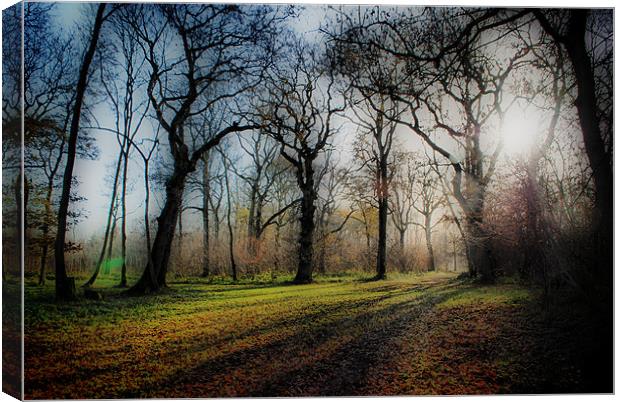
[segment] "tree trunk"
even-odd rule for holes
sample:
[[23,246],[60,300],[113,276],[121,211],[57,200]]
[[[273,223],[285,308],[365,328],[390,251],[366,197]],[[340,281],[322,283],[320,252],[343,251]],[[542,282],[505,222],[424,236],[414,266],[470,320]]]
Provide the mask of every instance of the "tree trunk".
[[210,195],[209,170],[209,150],[203,156],[203,175],[202,179],[203,191],[203,204],[202,208],[203,230],[203,266],[202,277],[207,277],[210,275],[209,256],[209,202],[208,202]]
[[166,286],[166,277],[172,243],[176,227],[182,200],[182,196],[185,184],[185,180],[189,171],[182,162],[177,162],[171,176],[166,185],[166,201],[158,219],[158,227],[152,247],[150,260],[152,263],[152,271],[156,278],[151,278],[151,267],[147,266],[143,272],[139,280],[128,290],[128,294],[135,295],[145,294],[156,291]]
[[424,224],[425,233],[427,248],[429,256],[429,271],[435,271],[436,269],[435,264],[435,260],[432,242],[431,219],[432,215],[430,214],[425,215],[425,226]]
[[107,3],[100,3],[97,10],[89,46],[82,63],[76,87],[75,101],[69,135],[66,166],[63,178],[63,185],[58,214],[58,225],[55,244],[55,268],[56,272],[55,287],[56,300],[70,300],[75,299],[75,283],[67,277],[64,253],[67,225],[67,216],[71,191],[71,184],[76,155],[77,144],[83,100],[87,85],[88,72],[96,49]]
[[304,174],[305,180],[303,183],[299,183],[302,190],[301,212],[300,221],[299,250],[299,254],[298,267],[294,282],[299,284],[312,283],[313,243],[314,231],[315,227],[314,216],[316,207],[314,203],[316,198],[316,193],[314,187],[314,170],[312,166],[312,160],[308,159],[304,161]]
[[488,235],[482,226],[483,224],[480,218],[474,217],[467,217],[466,231],[467,230],[466,246],[468,250],[468,263],[470,276],[480,278],[481,282],[486,283],[493,283],[496,276],[495,268],[491,252]]
[[123,176],[122,182],[121,203],[122,224],[121,225],[121,256],[122,260],[121,277],[119,285],[122,288],[127,287],[127,283],[126,272],[127,268],[126,263],[126,238],[127,240],[126,231],[126,197],[127,177],[127,173],[129,153],[130,143],[127,143],[126,151],[124,155]]
[[378,235],[379,233],[377,254],[376,275],[376,279],[386,279],[386,265],[387,243],[387,235],[388,203],[387,195],[379,198],[379,228]]
[[[28,255],[27,248],[27,232],[28,222],[27,209],[29,193],[29,187],[27,178],[24,171],[21,170],[17,177],[14,188],[15,192],[15,199],[17,207],[17,227],[17,238],[16,244],[19,255],[15,273],[17,275],[22,275],[22,256],[24,265],[23,269],[25,269],[26,257]],[[22,195],[22,178],[23,180],[23,198]]]
[[457,270],[457,251],[456,242],[456,238],[453,238],[452,242],[453,244],[453,264],[454,272],[458,271]]
[[595,88],[595,78],[586,44],[588,9],[571,10],[571,13],[565,46],[573,66],[577,87],[577,98],[575,102],[578,113],[586,151],[592,171],[595,191],[595,197],[593,231],[599,236],[599,249],[597,255],[599,256],[598,275],[603,277],[602,283],[612,284],[613,258],[613,174],[610,153],[606,151],[599,122]]
[[227,224],[229,232],[229,254],[231,266],[232,276],[233,281],[237,281],[237,269],[234,252],[234,233],[231,218],[232,203],[230,191],[230,185],[228,177],[228,168],[226,158],[223,158],[224,164],[224,173],[227,196]]
[[113,213],[112,220],[112,224],[109,236],[107,255],[104,265],[104,273],[110,275],[110,262],[112,261],[113,251],[113,247],[116,229],[117,223],[117,214],[118,212],[116,204]]
[[13,274],[17,276],[21,276],[21,269],[22,257],[24,254],[22,248],[22,240],[24,231],[22,218],[24,214],[24,210],[22,200],[22,183],[23,171],[20,167],[20,171],[16,178],[14,185],[14,191],[16,210],[16,234],[15,243],[16,251],[15,249],[16,262],[13,268]]
[[48,251],[48,246],[47,244],[43,244],[41,252],[40,268],[39,272],[39,276],[38,285],[41,286],[45,284],[45,270],[46,262]]
[[484,227],[483,216],[486,186],[483,177],[483,157],[480,146],[480,125],[475,125],[474,130],[474,135],[470,138],[468,161],[466,173],[466,193],[470,196],[465,200],[460,187],[460,175],[461,171],[457,170],[453,185],[454,194],[465,214],[464,237],[469,273],[471,277],[479,277],[483,283],[493,283],[496,275],[494,261],[492,257],[489,241],[489,236]]
[[[113,219],[115,207],[115,203],[122,159],[122,149],[117,161],[112,192],[112,195],[108,212],[108,216],[106,224],[106,228],[104,234],[104,238],[100,255],[94,271],[90,278],[83,286],[84,287],[91,286],[96,280],[98,276],[105,257],[106,247],[107,249],[110,235],[110,231],[114,232],[112,219]],[[108,260],[112,252],[108,251]],[[107,269],[107,264],[104,270],[105,272]],[[122,146],[124,148],[124,142]]]
[[181,198],[181,205],[179,209],[178,218],[178,230],[177,243],[177,247],[175,255],[177,256],[175,263],[179,266],[183,266],[183,262],[184,258],[183,253],[183,235],[184,237],[183,228],[183,201]]
[[262,218],[262,212],[263,200],[259,197],[256,202],[254,213],[254,232],[252,238],[252,256],[255,257],[256,266],[256,270],[257,274],[259,270],[258,260],[261,255],[261,247],[262,245],[260,239],[261,234]]
[[24,182],[23,205],[23,251],[24,255],[23,258],[24,266],[23,268],[25,271],[26,257],[29,253],[28,252],[29,241],[28,234],[28,203],[29,199],[30,187],[27,177],[24,172]]
[[38,284],[41,286],[45,284],[45,271],[46,263],[48,252],[49,247],[47,242],[47,238],[49,235],[49,222],[52,217],[52,210],[51,206],[53,189],[53,181],[49,181],[47,186],[45,204],[45,220],[42,229],[43,244],[41,253],[41,257],[39,273],[39,279]]
[[147,263],[147,267],[146,271],[148,272],[150,276],[151,282],[156,282],[156,275],[152,259],[151,246],[151,239],[149,219],[150,188],[149,183],[149,164],[148,159],[145,162],[144,180],[145,190],[145,210],[144,214],[145,224],[145,233],[148,259]]
[[[264,201],[263,199],[259,198],[257,201],[255,208],[255,214],[254,212],[255,217],[254,222],[255,220],[254,227],[254,237],[258,242],[258,240],[260,236],[260,229],[262,225],[262,216]],[[256,250],[259,251],[261,250]]]
[[524,251],[523,259],[519,269],[519,278],[524,281],[529,281],[540,266],[538,242],[538,207],[539,205],[536,176],[537,176],[537,166],[538,160],[530,157],[526,172],[525,180],[523,184],[522,191],[525,198],[525,224],[521,232],[519,240],[519,248]]
[[247,226],[247,249],[250,255],[250,256],[254,256],[254,240],[255,240],[258,228],[255,226],[256,200],[257,194],[257,190],[256,185],[253,185],[251,189],[249,212]]
[[387,231],[388,209],[388,172],[387,155],[381,143],[378,141],[381,157],[379,163],[377,190],[379,209],[378,236],[379,234],[378,243],[377,255],[376,274],[376,279],[386,279],[386,265],[387,243]]

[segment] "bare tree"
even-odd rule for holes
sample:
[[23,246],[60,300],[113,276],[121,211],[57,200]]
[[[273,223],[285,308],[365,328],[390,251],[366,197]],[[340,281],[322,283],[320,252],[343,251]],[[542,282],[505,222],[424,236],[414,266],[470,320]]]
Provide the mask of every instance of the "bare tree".
[[416,173],[413,155],[408,153],[402,155],[394,174],[394,178],[392,182],[392,192],[389,201],[390,216],[393,224],[399,235],[399,240],[400,252],[403,253],[405,248],[405,235],[408,229],[414,222],[413,212],[414,213]]
[[[328,248],[333,235],[335,235],[342,230],[355,211],[355,209],[351,209],[347,212],[344,212],[341,206],[343,199],[339,196],[346,184],[346,177],[349,173],[350,169],[338,167],[340,159],[334,156],[334,151],[331,150],[325,153],[323,165],[317,175],[316,183],[318,187],[317,192],[318,213],[317,222],[317,242],[319,247],[318,264],[317,262],[318,270],[323,275],[326,271],[326,260]],[[334,218],[338,212],[346,213],[338,222],[334,222]]]
[[[100,82],[111,105],[115,118],[115,125],[114,130],[120,150],[114,176],[110,205],[102,249],[99,259],[92,275],[84,285],[86,287],[91,286],[96,280],[103,262],[104,254],[107,243],[112,250],[112,237],[108,240],[110,233],[111,218],[115,204],[117,200],[118,187],[120,182],[121,236],[121,257],[122,261],[120,287],[127,287],[126,272],[126,243],[127,239],[126,228],[127,215],[126,208],[126,202],[128,167],[132,146],[147,114],[149,107],[147,100],[139,101],[138,94],[144,85],[142,78],[144,61],[137,58],[139,49],[136,40],[132,38],[130,29],[124,25],[122,18],[113,18],[111,26],[111,31],[118,46],[117,51],[119,58],[112,63],[108,58],[100,61]],[[106,127],[100,129],[110,131]]]
[[[24,159],[24,184],[28,186],[43,187],[44,195],[42,200],[44,211],[40,219],[31,220],[27,223],[40,227],[41,235],[39,242],[41,249],[39,272],[39,285],[45,282],[45,269],[50,245],[53,243],[52,229],[56,222],[54,211],[55,200],[54,191],[66,150],[66,134],[71,117],[71,110],[75,95],[72,91],[76,73],[73,58],[76,55],[69,42],[51,29],[49,19],[53,6],[40,4],[27,4],[24,8],[25,45],[24,50],[24,134],[25,140]],[[89,156],[88,150],[94,151],[90,137],[85,136],[76,151],[83,156]],[[24,217],[29,214],[28,203],[24,203]],[[42,175],[43,183],[38,180]]]
[[232,213],[233,203],[231,195],[232,190],[229,177],[232,173],[230,166],[231,162],[225,152],[218,148],[222,157],[222,159],[224,170],[224,180],[226,188],[227,206],[226,218],[228,230],[228,245],[231,268],[231,273],[233,281],[238,281],[237,270],[234,248],[234,230],[232,222]]
[[296,42],[292,47],[292,65],[279,73],[270,83],[269,97],[267,101],[267,111],[263,114],[264,124],[269,133],[280,145],[280,154],[295,168],[298,186],[302,193],[300,217],[299,254],[297,274],[294,280],[297,283],[308,283],[312,282],[313,247],[317,191],[315,183],[316,161],[320,154],[324,152],[335,132],[333,121],[335,114],[344,110],[344,105],[335,101],[335,78],[330,67],[319,63],[322,57],[318,49]]
[[376,267],[376,279],[386,279],[387,229],[390,190],[390,183],[394,174],[394,170],[390,160],[394,136],[397,126],[395,121],[400,113],[398,106],[393,104],[387,96],[379,94],[373,95],[363,95],[361,100],[353,100],[351,109],[355,116],[354,122],[363,135],[371,136],[373,140],[371,144],[363,144],[357,147],[356,156],[361,159],[364,167],[373,177],[375,193],[378,207],[379,218],[378,223],[378,241]]
[[247,225],[248,251],[253,258],[258,254],[260,245],[259,238],[262,232],[261,228],[264,222],[263,214],[265,206],[270,199],[270,192],[279,175],[283,174],[288,167],[280,167],[280,169],[272,169],[279,151],[279,144],[263,132],[254,132],[249,136],[239,136],[238,141],[240,148],[250,160],[249,169],[241,169],[231,166],[237,176],[245,182],[248,187],[249,213]]
[[[436,152],[449,161],[454,171],[453,192],[467,217],[467,223],[470,273],[486,281],[494,281],[495,270],[483,221],[484,199],[485,188],[493,175],[502,146],[501,139],[497,140],[495,150],[486,154],[481,146],[481,136],[494,119],[501,119],[506,107],[504,85],[512,70],[516,69],[528,52],[527,48],[515,48],[507,58],[495,59],[495,51],[506,38],[505,31],[507,25],[524,17],[526,12],[519,10],[479,9],[472,10],[460,9],[426,9],[424,13],[397,10],[394,17],[387,11],[372,9],[364,13],[352,14],[341,13],[342,25],[339,33],[333,36],[343,56],[342,69],[345,74],[357,74],[359,64],[368,64],[368,59],[375,63],[387,62],[395,66],[397,73],[387,85],[377,88],[407,108],[407,113],[398,117],[397,121],[408,127]],[[464,150],[465,157],[461,159],[455,151],[441,144],[433,135],[436,130],[442,132]],[[504,28],[500,33],[497,29],[498,25]],[[432,123],[426,122],[429,116]]]
[[75,161],[80,120],[84,97],[86,91],[88,74],[96,49],[102,25],[105,19],[109,17],[110,13],[105,14],[106,4],[101,2],[97,9],[90,40],[79,73],[79,78],[77,82],[75,100],[73,107],[71,123],[69,133],[67,158],[63,180],[63,185],[58,214],[58,225],[55,244],[55,280],[56,296],[57,300],[70,300],[75,298],[75,283],[67,276],[64,256],[67,222],[67,215],[69,204],[73,174],[73,169]]
[[613,223],[613,191],[611,185],[613,178],[611,137],[612,129],[609,116],[613,114],[611,82],[610,66],[613,60],[613,26],[611,13],[607,11],[595,12],[584,9],[575,9],[558,12],[539,10],[532,11],[545,32],[553,38],[565,50],[572,67],[577,89],[575,104],[578,114],[585,148],[593,174],[595,197],[593,231],[598,238],[597,267],[605,279],[601,281],[606,287],[611,281]]
[[[139,280],[129,291],[133,294],[143,294],[165,286],[172,241],[181,206],[181,201],[188,174],[193,172],[206,151],[215,147],[227,134],[260,128],[252,124],[241,125],[239,121],[232,121],[211,137],[190,151],[185,133],[186,121],[224,102],[239,101],[239,97],[260,83],[263,71],[270,64],[273,47],[272,37],[279,32],[275,25],[282,18],[279,13],[268,7],[240,6],[206,4],[202,5],[145,5],[127,6],[129,12],[124,16],[126,22],[131,26],[150,68],[150,75],[147,92],[158,121],[166,133],[174,167],[166,185],[166,201],[158,219],[158,229],[154,239],[151,260],[155,269],[147,267]],[[179,45],[180,54],[172,54],[164,50],[172,44]],[[151,271],[158,276],[152,278]]]
[[[21,188],[15,195],[23,198],[23,209],[21,200],[16,200],[16,205],[22,208],[16,216],[19,220],[23,219],[23,234],[26,265],[29,259],[39,254],[39,285],[45,282],[45,271],[50,247],[54,241],[53,227],[57,225],[55,210],[58,201],[54,191],[57,187],[59,175],[66,153],[67,133],[75,97],[74,85],[77,78],[77,66],[74,60],[79,57],[71,41],[64,38],[63,33],[53,28],[51,22],[54,5],[38,3],[24,4],[23,26],[24,30],[23,76],[20,63],[14,66],[10,57],[4,64],[3,80],[7,83],[3,100],[3,124],[5,132],[3,167],[7,172],[19,171],[16,183]],[[97,151],[92,138],[83,133],[82,140],[77,145],[76,153],[82,158],[96,158]],[[11,82],[23,82],[23,138],[21,133],[21,103],[9,96]],[[9,26],[13,15],[7,14],[7,24],[4,28],[8,39],[14,34]],[[23,162],[20,157],[13,158],[11,147],[22,148],[23,139]],[[79,209],[75,208],[68,220],[71,225],[79,215]],[[80,200],[72,191],[70,201],[75,203]],[[18,87],[16,91],[20,94],[22,88]],[[11,38],[4,42],[10,44]],[[5,176],[5,183],[9,182]]]
[[415,199],[411,206],[423,217],[423,222],[419,223],[413,220],[413,224],[419,226],[424,230],[427,249],[429,257],[429,271],[436,271],[435,256],[432,240],[432,234],[434,229],[442,220],[433,221],[433,214],[443,203],[443,198],[439,193],[439,177],[435,175],[435,170],[427,163],[419,162],[415,165],[415,178],[416,188],[414,189]]

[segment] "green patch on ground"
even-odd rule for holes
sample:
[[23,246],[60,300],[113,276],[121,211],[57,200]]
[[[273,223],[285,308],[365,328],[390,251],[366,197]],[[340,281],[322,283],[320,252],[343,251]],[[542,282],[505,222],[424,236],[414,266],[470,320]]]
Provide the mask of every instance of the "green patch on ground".
[[484,286],[464,285],[459,293],[454,295],[436,306],[439,308],[451,308],[459,306],[492,305],[500,306],[501,305],[517,305],[526,303],[531,300],[532,295],[531,291],[517,285],[506,285]]

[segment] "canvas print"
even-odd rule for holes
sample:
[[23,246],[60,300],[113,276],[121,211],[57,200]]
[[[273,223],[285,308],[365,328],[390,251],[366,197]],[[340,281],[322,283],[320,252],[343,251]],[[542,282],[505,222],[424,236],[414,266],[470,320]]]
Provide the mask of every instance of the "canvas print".
[[613,9],[264,4],[20,2],[2,12],[2,191],[3,391],[19,399],[89,399],[613,393]]

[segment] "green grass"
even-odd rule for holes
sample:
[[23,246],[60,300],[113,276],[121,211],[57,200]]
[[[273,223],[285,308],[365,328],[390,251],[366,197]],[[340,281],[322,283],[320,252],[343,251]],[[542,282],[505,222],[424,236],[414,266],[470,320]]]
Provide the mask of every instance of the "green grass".
[[500,305],[523,304],[531,300],[532,296],[532,291],[516,285],[508,285],[480,286],[471,285],[467,286],[463,286],[461,292],[438,304],[437,308],[450,308],[459,306],[480,305]]
[[[522,363],[510,367],[510,375],[493,375],[479,384],[478,366],[507,373],[506,362],[516,362],[523,355],[519,341],[537,338],[510,331],[522,325],[518,313],[533,303],[532,293],[518,285],[504,284],[483,287],[457,280],[454,274],[392,275],[386,281],[371,281],[369,275],[349,274],[316,277],[315,284],[292,286],[290,276],[243,278],[235,283],[225,278],[171,280],[169,289],[159,294],[141,297],[121,296],[122,289],[104,286],[118,283],[117,278],[104,279],[97,284],[104,295],[103,301],[81,300],[58,304],[53,301],[53,283],[40,287],[30,284],[25,287],[26,353],[25,357],[26,397],[30,399],[81,398],[271,396],[331,395],[367,395],[494,392],[502,389],[496,378],[512,378],[514,373],[529,371]],[[477,352],[477,345],[487,348],[497,343],[497,350],[507,350],[496,356]],[[465,367],[457,363],[462,354],[469,365]]]

